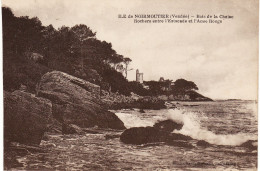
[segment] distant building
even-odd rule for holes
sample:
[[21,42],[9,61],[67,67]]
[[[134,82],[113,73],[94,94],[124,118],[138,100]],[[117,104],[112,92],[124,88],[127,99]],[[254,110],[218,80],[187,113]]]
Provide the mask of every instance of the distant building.
[[139,73],[139,71],[137,68],[136,73],[136,82],[138,82],[142,84],[143,84],[143,73]]

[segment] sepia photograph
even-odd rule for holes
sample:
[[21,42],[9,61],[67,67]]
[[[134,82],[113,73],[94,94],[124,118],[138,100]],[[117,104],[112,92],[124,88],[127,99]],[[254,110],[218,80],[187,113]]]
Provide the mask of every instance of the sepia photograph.
[[190,171],[254,171],[258,169],[258,74],[259,52],[259,0],[253,0],[137,0],[2,0],[2,55],[3,105],[3,145],[3,170],[53,171]]

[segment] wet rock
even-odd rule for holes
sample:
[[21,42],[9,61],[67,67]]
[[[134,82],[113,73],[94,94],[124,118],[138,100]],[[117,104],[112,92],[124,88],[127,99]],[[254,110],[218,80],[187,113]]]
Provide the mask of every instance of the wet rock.
[[170,135],[169,133],[166,139],[168,141],[182,140],[187,141],[192,140],[193,139],[189,136],[187,136],[177,133],[171,133]]
[[140,145],[143,144],[161,142],[165,142],[169,144],[175,144],[174,140],[175,141],[179,140],[186,141],[192,140],[192,138],[191,137],[176,133],[171,133],[168,131],[164,131],[157,127],[136,127],[125,130],[122,134],[121,133],[120,139],[123,143],[130,144]]
[[165,136],[167,136],[168,135],[164,132],[160,131],[157,129],[153,127],[134,127],[136,128],[131,128],[126,130],[121,134],[120,139],[123,142],[127,144],[134,144],[138,145],[143,144],[157,142],[162,142],[165,140]]
[[240,145],[240,146],[248,148],[250,150],[257,150],[257,141],[255,140],[249,140],[244,143]]
[[199,140],[197,143],[197,146],[206,147],[210,147],[211,145],[211,144],[203,140]]
[[49,124],[47,132],[54,133],[56,133],[61,134],[62,132],[62,123],[60,122],[56,119],[52,117],[50,121],[50,126]]
[[73,124],[85,128],[97,126],[101,128],[125,129],[123,122],[118,118],[115,114],[105,110],[101,105],[100,96],[100,87],[96,85],[86,81],[59,71],[55,71],[44,74],[37,88],[38,97],[39,96],[46,98],[52,101],[53,105],[53,117],[62,123]]
[[17,142],[25,144],[34,145],[39,145],[41,141],[42,137],[44,133],[47,129],[51,117],[52,109],[52,105],[50,101],[44,98],[36,97],[32,94],[20,91],[15,91],[12,93],[4,92],[4,129],[5,139],[11,142]]
[[63,123],[62,126],[62,134],[83,134],[84,132],[81,128],[76,125],[71,124],[67,124]]
[[167,143],[167,145],[179,147],[192,148],[193,148],[193,144],[192,146],[189,142],[185,141],[177,141],[173,140],[175,141],[169,141],[165,142]]
[[161,130],[162,131],[169,132],[169,133],[173,131],[174,130],[180,130],[183,126],[183,124],[178,123],[171,120],[163,120],[165,121],[160,121],[154,124],[154,127]]
[[49,135],[45,134],[44,134],[42,138],[42,140],[47,141],[50,139]]
[[105,135],[105,138],[106,140],[118,138],[121,136],[117,134],[115,135]]

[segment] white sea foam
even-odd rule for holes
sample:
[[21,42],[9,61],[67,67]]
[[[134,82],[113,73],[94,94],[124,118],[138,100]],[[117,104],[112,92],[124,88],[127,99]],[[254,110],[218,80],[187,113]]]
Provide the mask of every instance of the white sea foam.
[[[221,145],[230,145],[234,146],[239,145],[249,140],[255,140],[258,138],[254,135],[251,135],[242,133],[236,134],[216,134],[206,129],[201,127],[201,121],[202,117],[207,117],[200,113],[201,114],[186,111],[181,109],[171,109],[165,110],[156,111],[157,114],[150,115],[146,113],[146,115],[141,114],[138,112],[134,111],[131,113],[115,113],[121,119],[124,124],[126,128],[137,127],[142,127],[153,126],[157,121],[162,120],[170,119],[176,122],[184,124],[181,130],[175,130],[174,133],[178,133],[192,137],[194,139],[200,140],[204,140],[212,144]],[[208,118],[203,118],[206,119]]]
[[142,118],[137,115],[134,113],[116,113],[116,114],[119,118],[124,124],[126,128],[137,127],[142,127],[153,126],[154,124],[154,122],[151,117],[150,119],[148,118]]
[[182,129],[180,130],[176,130],[173,132],[178,133],[192,137],[193,139],[204,140],[212,144],[221,145],[239,145],[249,140],[251,140],[258,139],[254,136],[240,133],[241,134],[229,134],[225,135],[221,134],[216,134],[206,129],[202,129],[200,125],[200,121],[199,116],[191,112],[186,112],[182,110],[170,109],[167,114],[167,117],[177,122],[181,122],[184,124]]

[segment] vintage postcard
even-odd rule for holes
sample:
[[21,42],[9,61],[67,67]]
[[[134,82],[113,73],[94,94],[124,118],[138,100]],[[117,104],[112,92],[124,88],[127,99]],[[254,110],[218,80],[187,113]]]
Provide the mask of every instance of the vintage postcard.
[[2,0],[3,75],[4,141],[4,170],[88,170],[92,171],[153,170],[159,171],[186,170],[206,171],[211,170],[257,170],[258,138],[258,104],[259,2],[254,0],[116,0]]

